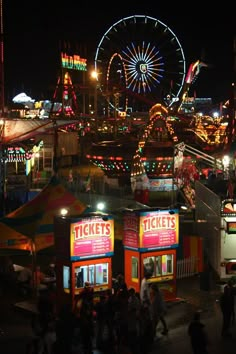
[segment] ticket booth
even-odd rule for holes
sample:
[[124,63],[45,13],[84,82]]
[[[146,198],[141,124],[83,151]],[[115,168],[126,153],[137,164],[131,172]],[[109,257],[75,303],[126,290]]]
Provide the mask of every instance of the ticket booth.
[[112,289],[112,257],[114,253],[114,221],[113,217],[106,215],[99,215],[82,215],[78,217],[62,217],[64,216],[55,217],[54,224],[56,263],[57,285],[57,306],[59,310],[62,304],[69,303],[73,309],[75,301],[75,297],[81,293],[87,281],[93,287],[95,299],[99,297],[101,293],[108,289]]
[[125,265],[125,280],[128,287],[133,287],[138,292],[140,292],[141,281],[146,273],[150,274],[149,283],[158,282],[159,287],[162,289],[166,301],[176,300],[176,249],[179,243],[179,214],[178,210],[160,210],[146,209],[144,210],[126,211],[124,215],[124,236],[123,241]]

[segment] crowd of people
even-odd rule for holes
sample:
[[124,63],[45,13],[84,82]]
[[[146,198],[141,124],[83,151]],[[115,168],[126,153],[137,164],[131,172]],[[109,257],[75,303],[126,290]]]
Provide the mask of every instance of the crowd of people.
[[[99,301],[94,301],[95,296],[93,287],[86,281],[80,294],[76,295],[74,308],[69,304],[65,304],[60,310],[55,307],[56,299],[55,291],[49,288],[39,291],[38,296],[37,313],[32,316],[32,328],[34,335],[33,341],[29,343],[26,354],[62,354],[67,353],[92,354],[94,346],[104,354],[147,354],[152,352],[154,342],[167,335],[169,331],[168,324],[166,320],[167,307],[161,290],[156,282],[152,282],[147,272],[141,282],[140,291],[136,292],[134,288],[127,288],[123,275],[119,273],[113,288],[101,293]],[[222,338],[231,338],[231,329],[235,320],[234,305],[236,289],[232,281],[228,281],[223,290],[219,303],[222,314]],[[201,320],[200,312],[196,312],[187,329],[193,354],[207,354],[209,345],[207,332],[207,328]],[[0,271],[0,285],[4,282],[9,286],[14,278],[14,268],[7,258]],[[18,282],[30,282],[32,271],[26,267],[27,271],[18,274]],[[47,274],[53,276],[55,271],[54,265],[50,264],[47,270]],[[39,273],[37,279],[41,278]]]
[[20,298],[24,298],[29,297],[43,290],[56,287],[56,274],[55,263],[51,263],[42,270],[40,266],[38,265],[33,266],[32,263],[25,266],[15,265],[10,256],[0,257],[0,294],[8,293],[9,292],[16,294]]
[[116,353],[119,354],[148,354],[152,349],[154,341],[159,339],[156,331],[160,320],[163,326],[162,333],[165,336],[168,332],[168,328],[165,320],[166,306],[161,292],[157,285],[153,284],[148,285],[147,292],[147,300],[140,296],[142,288],[138,294],[134,288],[127,288],[124,277],[120,274],[117,278],[113,291],[110,289],[102,293],[98,302],[94,301],[93,287],[87,282],[86,282],[82,291],[76,296],[74,308],[67,304],[64,305],[59,312],[55,314],[52,300],[43,292],[39,298],[38,307],[38,313],[33,319],[32,325],[35,335],[35,339],[28,348],[28,354],[62,354],[66,353],[70,354],[74,352],[84,354],[92,354],[94,346],[104,354]]

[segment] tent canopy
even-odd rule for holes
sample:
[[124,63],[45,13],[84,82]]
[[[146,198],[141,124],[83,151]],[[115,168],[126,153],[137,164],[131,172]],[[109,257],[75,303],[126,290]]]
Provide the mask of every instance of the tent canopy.
[[0,248],[8,248],[8,247],[27,250],[32,249],[32,245],[34,245],[36,251],[49,247],[54,245],[54,217],[60,214],[61,208],[67,208],[69,215],[77,216],[90,211],[88,207],[80,201],[60,183],[56,177],[53,177],[49,183],[42,190],[38,195],[28,202],[12,212],[0,219]]

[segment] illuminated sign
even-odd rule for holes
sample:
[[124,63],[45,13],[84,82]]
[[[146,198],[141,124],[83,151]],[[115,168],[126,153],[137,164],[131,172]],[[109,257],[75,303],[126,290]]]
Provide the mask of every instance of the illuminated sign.
[[70,239],[71,259],[74,260],[89,258],[102,257],[109,256],[113,255],[114,251],[114,220],[110,217],[103,218],[95,216],[97,217],[82,218],[74,223],[71,223],[70,228]]
[[173,179],[169,178],[166,178],[162,179],[150,179],[149,181],[150,185],[149,190],[152,191],[166,191],[171,192],[169,191],[177,190],[177,186],[174,184]]
[[137,215],[133,214],[128,214],[124,216],[124,237],[123,242],[124,246],[137,249],[139,246],[139,224],[139,219]]
[[226,230],[228,234],[236,234],[236,222],[227,222],[226,225]]
[[230,199],[224,199],[226,200],[222,201],[221,211],[221,215],[224,216],[228,216],[228,215],[232,216],[236,216],[236,200]]
[[135,212],[135,214],[127,214],[124,219],[124,240],[123,242],[125,247],[137,249],[141,251],[151,250],[165,248],[173,248],[178,247],[179,239],[179,217],[178,210],[168,211],[170,210],[164,210],[162,211],[159,210],[155,211],[145,211]]
[[19,146],[8,146],[6,152],[6,161],[9,162],[19,162],[31,159],[32,155],[32,153],[26,151],[23,147]]
[[87,59],[84,59],[79,56],[80,55],[75,55],[71,56],[66,54],[67,53],[61,53],[61,58],[62,66],[63,68],[75,70],[80,71],[87,71]]
[[234,217],[226,217],[224,220],[224,230],[229,234],[236,234],[236,218]]

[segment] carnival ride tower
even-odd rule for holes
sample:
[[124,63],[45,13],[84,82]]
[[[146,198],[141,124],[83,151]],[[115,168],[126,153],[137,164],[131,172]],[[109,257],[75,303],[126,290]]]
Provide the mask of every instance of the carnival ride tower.
[[[61,51],[61,63],[60,74],[58,78],[52,101],[52,105],[50,114],[52,118],[75,118],[83,111],[79,107],[76,94],[76,87],[78,87],[78,83],[76,86],[72,83],[72,73],[77,71],[77,76],[84,77],[83,75],[87,70],[87,59],[82,58],[78,55],[69,55]],[[59,101],[61,104],[60,109],[56,109],[56,105]]]
[[[64,72],[58,79],[55,91],[54,92],[52,103],[51,114],[49,115],[54,116],[52,115],[56,114],[57,118],[68,118],[75,117],[77,113],[78,115],[79,109],[75,91],[70,74],[68,73],[70,72]],[[55,110],[55,106],[56,102],[61,102],[61,106],[59,110]]]

